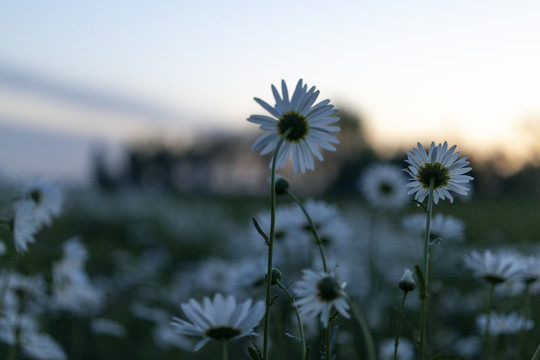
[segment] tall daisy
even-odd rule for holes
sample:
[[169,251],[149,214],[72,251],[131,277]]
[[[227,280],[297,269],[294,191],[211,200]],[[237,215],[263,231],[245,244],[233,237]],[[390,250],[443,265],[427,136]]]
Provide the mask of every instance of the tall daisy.
[[430,182],[433,181],[433,198],[435,204],[447,197],[453,203],[453,198],[449,191],[462,195],[466,195],[469,189],[466,184],[474,178],[463,174],[470,171],[471,167],[466,167],[469,163],[466,156],[458,159],[460,152],[455,152],[456,144],[449,149],[447,143],[436,145],[432,142],[428,153],[418,142],[418,148],[414,148],[412,153],[407,151],[407,160],[405,160],[409,165],[407,169],[403,169],[410,175],[410,182],[406,185],[411,188],[408,193],[415,194],[415,200],[422,202],[429,194]]
[[181,306],[189,322],[174,316],[171,324],[177,333],[184,335],[203,338],[195,345],[195,351],[198,350],[212,339],[219,340],[230,340],[252,335],[255,335],[254,329],[259,323],[264,315],[265,309],[264,302],[260,301],[256,303],[252,306],[252,300],[250,299],[241,304],[237,305],[236,300],[231,294],[225,298],[220,294],[216,294],[212,300],[206,297],[203,300],[202,305],[193,299],[186,303],[182,304]]
[[258,98],[253,99],[272,115],[252,115],[246,120],[260,125],[260,129],[267,131],[255,141],[252,147],[253,152],[261,150],[261,155],[265,155],[275,150],[281,137],[287,130],[291,129],[284,141],[283,146],[276,160],[276,168],[282,168],[292,152],[293,166],[296,173],[314,169],[314,156],[323,162],[323,157],[319,148],[335,151],[333,144],[340,143],[333,132],[339,131],[340,127],[329,125],[339,120],[339,118],[332,116],[339,111],[329,104],[331,100],[325,100],[315,104],[319,92],[314,86],[309,89],[300,78],[294,92],[290,100],[286,83],[282,80],[282,92],[281,96],[275,86],[271,86],[276,104],[273,106]]
[[341,283],[336,279],[334,275],[322,272],[316,272],[306,268],[303,272],[303,278],[296,285],[295,291],[298,296],[296,303],[298,305],[300,313],[307,318],[314,318],[320,315],[320,321],[325,328],[328,327],[328,323],[331,313],[332,308],[335,308],[343,317],[348,318],[350,317],[348,313],[349,306],[347,302],[346,294],[344,290],[346,283]]

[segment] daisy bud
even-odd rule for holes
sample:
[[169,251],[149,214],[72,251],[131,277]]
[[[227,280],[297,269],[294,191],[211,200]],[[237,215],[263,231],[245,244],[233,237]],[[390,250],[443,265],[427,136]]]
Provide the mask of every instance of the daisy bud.
[[288,191],[290,187],[290,183],[285,178],[281,177],[277,177],[275,184],[275,190],[277,195],[285,195]]
[[414,290],[416,286],[416,284],[412,275],[413,275],[412,271],[407,268],[404,271],[402,276],[399,282],[399,288],[405,292],[408,292]]
[[[272,281],[271,285],[276,285],[281,280],[282,276],[282,274],[279,269],[275,268],[273,268],[272,271],[271,276],[272,274]],[[268,276],[265,276],[265,281],[267,281]]]

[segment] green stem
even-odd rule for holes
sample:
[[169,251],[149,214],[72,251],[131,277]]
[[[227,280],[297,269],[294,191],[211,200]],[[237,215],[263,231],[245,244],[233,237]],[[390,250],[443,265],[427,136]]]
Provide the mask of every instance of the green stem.
[[331,332],[330,321],[329,321],[325,330],[325,360],[331,360],[331,348],[330,344]]
[[486,359],[490,358],[490,328],[491,318],[493,306],[494,291],[496,283],[490,283],[490,286],[488,296],[488,300],[486,316],[486,325],[484,331],[484,356]]
[[307,346],[306,348],[306,346],[304,328],[303,330],[303,325],[299,312],[298,308],[295,303],[295,299],[294,297],[290,292],[281,282],[277,281],[276,283],[289,297],[293,302],[293,303],[295,314],[298,324],[302,346],[302,359],[305,359]]
[[423,270],[424,282],[425,296],[421,297],[420,325],[419,360],[425,360],[426,335],[426,328],[428,304],[429,292],[429,266],[430,244],[430,232],[433,202],[433,195],[435,178],[434,180],[433,176],[430,180],[428,201],[426,215],[426,225],[424,247],[424,259]]
[[275,234],[275,217],[276,201],[275,182],[276,164],[279,150],[283,142],[292,130],[292,128],[288,128],[281,136],[273,155],[271,173],[271,219],[268,243],[268,260],[267,273],[266,296],[266,305],[264,319],[263,355],[265,360],[268,360],[269,325],[270,319],[270,308],[272,301],[272,294],[271,290],[272,282],[273,254],[273,245]]
[[376,355],[374,341],[370,330],[364,315],[353,299],[352,297],[348,297],[348,302],[351,308],[351,312],[358,323],[359,324],[366,348],[367,358],[369,360],[376,360]]
[[403,295],[400,307],[398,320],[395,340],[394,353],[394,360],[397,360],[399,341],[401,331],[402,323],[401,319],[403,315],[404,306],[406,298],[408,293],[407,291],[403,291]]
[[228,360],[228,355],[227,340],[222,340],[222,360]]
[[329,272],[328,271],[327,264],[325,255],[322,241],[319,236],[317,229],[311,218],[309,214],[305,208],[301,200],[288,190],[287,193],[291,198],[291,199],[297,203],[306,217],[312,233],[318,246],[321,257],[323,264],[323,268],[325,273]]

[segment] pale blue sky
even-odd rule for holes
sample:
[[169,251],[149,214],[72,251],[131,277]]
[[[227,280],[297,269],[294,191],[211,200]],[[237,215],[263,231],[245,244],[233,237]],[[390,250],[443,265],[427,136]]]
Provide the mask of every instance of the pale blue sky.
[[113,138],[125,138],[142,132],[165,130],[183,133],[208,128],[254,131],[253,125],[244,121],[250,114],[261,112],[253,96],[272,101],[270,85],[284,79],[292,86],[300,78],[321,90],[321,98],[331,98],[335,104],[364,113],[371,136],[383,146],[415,144],[417,140],[454,141],[470,147],[494,144],[520,150],[520,123],[526,119],[540,118],[540,1],[254,1],[106,1],[76,2],[64,0],[44,2],[0,1],[0,66],[16,68],[57,83],[138,102],[179,115],[159,119],[133,114],[109,114],[101,109],[79,110],[79,105],[45,98],[0,82],[0,122]]

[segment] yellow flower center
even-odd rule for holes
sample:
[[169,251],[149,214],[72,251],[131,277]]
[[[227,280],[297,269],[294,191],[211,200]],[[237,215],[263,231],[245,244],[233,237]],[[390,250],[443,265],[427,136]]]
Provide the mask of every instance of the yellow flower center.
[[205,335],[214,339],[220,340],[233,338],[241,334],[241,330],[228,326],[220,326],[218,327],[214,327],[207,330],[206,329]]
[[287,136],[286,140],[290,142],[298,142],[303,140],[307,136],[309,129],[309,125],[306,118],[301,114],[295,111],[290,111],[283,114],[278,121],[277,128],[279,134],[281,135],[285,133],[290,127],[292,130]]
[[449,172],[447,168],[441,164],[437,162],[438,163],[427,163],[420,168],[418,172],[417,179],[424,188],[429,188],[431,179],[434,179],[434,189],[438,189],[447,185],[450,179]]
[[320,280],[317,285],[319,299],[324,302],[330,302],[338,298],[341,294],[341,288],[339,284],[336,279],[330,276],[327,276]]

